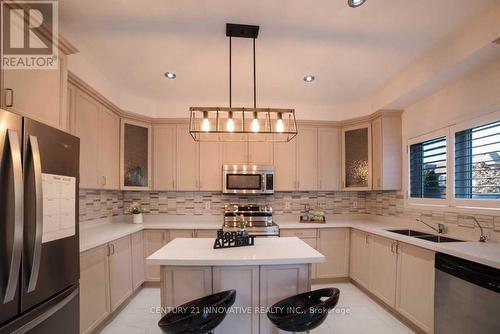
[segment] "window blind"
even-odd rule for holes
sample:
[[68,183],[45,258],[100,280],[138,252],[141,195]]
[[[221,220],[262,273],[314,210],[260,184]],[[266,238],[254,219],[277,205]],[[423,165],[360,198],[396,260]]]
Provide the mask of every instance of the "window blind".
[[442,136],[425,142],[414,144],[410,146],[410,197],[415,198],[434,198],[441,199],[446,198],[447,160],[447,148],[446,137]]
[[467,199],[500,199],[500,121],[465,130],[455,133],[455,197]]

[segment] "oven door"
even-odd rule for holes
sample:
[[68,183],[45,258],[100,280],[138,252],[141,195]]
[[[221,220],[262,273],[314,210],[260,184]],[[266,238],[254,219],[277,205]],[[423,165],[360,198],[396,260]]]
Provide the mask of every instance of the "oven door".
[[248,172],[244,171],[233,172],[225,171],[223,175],[223,193],[230,194],[261,194],[265,192],[266,186],[266,179],[265,174],[253,172],[253,171]]

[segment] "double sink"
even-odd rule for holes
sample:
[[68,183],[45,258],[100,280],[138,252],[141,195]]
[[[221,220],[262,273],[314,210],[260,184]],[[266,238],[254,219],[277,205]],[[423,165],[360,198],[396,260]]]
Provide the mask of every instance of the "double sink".
[[463,240],[455,239],[438,235],[434,235],[423,232],[418,231],[409,229],[396,229],[394,230],[389,230],[387,231],[391,232],[412,237],[420,239],[434,242],[438,243],[449,242],[463,242]]

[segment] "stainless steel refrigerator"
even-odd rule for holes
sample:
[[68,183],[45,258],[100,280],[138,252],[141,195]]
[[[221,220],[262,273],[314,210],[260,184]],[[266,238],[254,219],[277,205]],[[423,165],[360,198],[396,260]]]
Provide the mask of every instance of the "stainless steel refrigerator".
[[79,333],[79,240],[78,217],[79,145],[79,139],[71,135],[38,122],[0,109],[0,334],[12,333],[49,334],[59,333],[74,334]]

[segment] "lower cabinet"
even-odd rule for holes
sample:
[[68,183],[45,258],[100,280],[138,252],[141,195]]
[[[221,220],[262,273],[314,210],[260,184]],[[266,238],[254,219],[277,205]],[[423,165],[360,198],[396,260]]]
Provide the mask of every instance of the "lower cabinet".
[[383,237],[372,235],[371,254],[371,264],[370,273],[371,277],[370,288],[371,292],[390,306],[395,307],[396,289],[397,263],[397,255],[396,250],[397,246],[397,242]]
[[190,229],[184,230],[180,229],[178,230],[170,230],[169,233],[169,241],[171,241],[177,238],[193,238],[195,235],[195,231]]
[[216,238],[217,236],[217,230],[196,230],[196,238]]
[[396,309],[403,315],[422,329],[427,333],[433,333],[434,323],[434,296],[435,270],[434,266],[435,256],[434,252],[404,243],[399,243],[398,248],[396,305]]
[[413,323],[426,333],[433,333],[434,313],[434,280],[435,276],[434,262],[435,252],[390,239],[353,229],[351,235],[350,277],[354,280]]
[[340,278],[349,276],[349,228],[333,228],[331,229],[319,229],[318,247],[317,248],[319,252],[325,256],[326,261],[317,265],[316,274],[316,278]]
[[86,334],[91,332],[110,314],[109,285],[108,246],[104,245],[82,253],[80,259],[80,333]]
[[80,258],[80,333],[85,334],[93,332],[101,323],[127,299],[140,284],[136,286],[133,285],[133,273],[137,272],[143,268],[144,260],[135,262],[133,251],[133,240],[137,235],[132,235],[112,241],[105,245],[97,247],[81,253]]
[[145,280],[145,267],[144,244],[144,235],[143,231],[140,231],[132,234],[131,239],[132,267],[132,281],[134,290],[141,286]]
[[130,236],[125,237],[109,243],[108,246],[110,248],[109,263],[110,298],[111,302],[111,311],[115,310],[133,293],[132,276],[132,266],[131,240]]
[[371,252],[371,244],[370,240],[371,236],[365,232],[353,229],[350,236],[350,277],[358,283],[368,289],[370,285],[370,278],[371,274],[370,270]]
[[[166,244],[169,240],[169,232],[164,230],[145,230],[143,235],[144,241],[144,256],[145,258],[149,256],[158,250]],[[149,282],[159,282],[160,278],[160,267],[157,265],[149,265],[145,264],[145,280]]]

